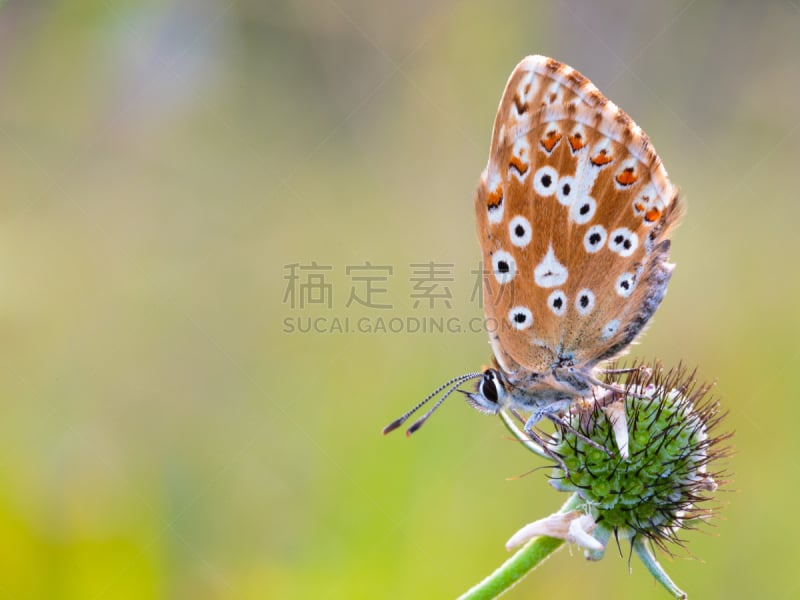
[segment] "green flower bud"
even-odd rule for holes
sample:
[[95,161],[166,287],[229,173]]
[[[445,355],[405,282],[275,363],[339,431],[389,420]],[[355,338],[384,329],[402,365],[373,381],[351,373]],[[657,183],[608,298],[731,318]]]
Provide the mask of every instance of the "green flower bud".
[[[550,481],[559,490],[573,493],[559,512],[522,527],[507,543],[507,549],[526,544],[506,565],[535,564],[533,559],[549,537],[583,546],[587,558],[598,561],[603,557],[610,539],[630,541],[633,550],[653,575],[675,598],[686,598],[685,594],[670,579],[653,555],[653,545],[670,553],[669,542],[684,545],[679,533],[709,519],[714,514],[709,504],[724,475],[717,470],[718,460],[729,455],[729,448],[722,444],[732,433],[714,433],[724,416],[717,401],[707,397],[710,386],[696,385],[694,376],[681,367],[665,372],[657,362],[651,369],[638,365],[632,369],[610,370],[593,400],[576,404],[567,414],[552,436],[540,435],[541,446],[521,431],[511,416],[500,413],[506,425],[530,450],[555,462]],[[494,578],[498,580],[507,573],[503,566]]]
[[[653,369],[637,369],[621,384],[619,375],[610,375],[607,382],[624,390],[624,394],[610,391],[587,407],[572,411],[566,418],[567,426],[559,427],[546,449],[560,457],[552,476],[552,483],[558,490],[577,493],[584,502],[584,513],[591,515],[597,525],[596,536],[630,539],[643,536],[665,550],[665,542],[681,543],[678,532],[712,516],[707,502],[719,484],[720,475],[710,470],[711,464],[728,452],[719,446],[730,434],[714,435],[710,433],[724,416],[717,401],[706,398],[710,386],[694,384],[694,376],[679,368],[665,373],[657,366]],[[615,419],[621,418],[627,434],[615,434]],[[590,440],[612,451],[612,455],[591,444]],[[627,446],[627,452],[618,451],[622,445]],[[592,553],[591,558],[599,558],[602,554]]]

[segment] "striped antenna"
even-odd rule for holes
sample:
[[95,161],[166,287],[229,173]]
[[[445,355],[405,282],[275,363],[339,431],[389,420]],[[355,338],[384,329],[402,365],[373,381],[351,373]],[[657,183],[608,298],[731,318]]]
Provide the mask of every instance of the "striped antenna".
[[407,433],[409,435],[418,429],[454,390],[466,381],[482,377],[484,373],[469,373],[454,378],[440,386],[414,407],[392,422],[382,429],[382,433],[385,435],[395,430],[405,423],[409,417],[444,390],[451,386],[453,386],[421,419],[414,423]]

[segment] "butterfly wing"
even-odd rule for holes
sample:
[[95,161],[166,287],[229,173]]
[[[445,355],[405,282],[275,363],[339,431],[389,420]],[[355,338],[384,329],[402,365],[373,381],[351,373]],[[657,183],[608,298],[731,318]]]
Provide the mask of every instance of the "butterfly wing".
[[477,229],[488,274],[484,279],[484,308],[496,358],[507,372],[519,370],[545,372],[565,359],[589,367],[624,350],[648,322],[664,296],[672,267],[668,264],[669,232],[679,219],[683,206],[646,134],[621,110],[605,98],[590,81],[569,66],[543,56],[524,58],[510,76],[496,116],[488,165],[481,176],[476,198]]

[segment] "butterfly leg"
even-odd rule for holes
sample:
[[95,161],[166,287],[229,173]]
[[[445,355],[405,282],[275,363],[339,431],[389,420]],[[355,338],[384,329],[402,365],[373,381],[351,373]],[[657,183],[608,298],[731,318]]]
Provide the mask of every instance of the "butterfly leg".
[[565,419],[551,413],[546,413],[545,416],[555,424],[564,428],[569,431],[578,438],[587,444],[607,454],[608,456],[613,458],[614,454],[613,452],[601,444],[589,438],[574,427]]
[[563,473],[565,478],[569,479],[569,470],[564,462],[563,457],[552,449],[552,439],[548,442],[534,429],[535,425],[546,415],[550,412],[546,410],[536,409],[527,420],[523,428],[524,433],[541,446],[546,455],[556,462]]
[[628,396],[641,399],[646,399],[650,397],[645,394],[635,392],[629,387],[613,383],[608,383],[592,377],[588,380],[595,386],[616,394],[622,396]]
[[600,373],[606,375],[610,375],[627,374],[637,372],[645,368],[646,367],[640,366],[633,367],[629,367],[617,369],[600,369]]

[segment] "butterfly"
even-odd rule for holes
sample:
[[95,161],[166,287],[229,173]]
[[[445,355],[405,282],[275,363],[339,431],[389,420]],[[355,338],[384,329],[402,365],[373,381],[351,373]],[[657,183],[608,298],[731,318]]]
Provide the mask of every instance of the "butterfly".
[[[544,416],[552,419],[581,398],[590,398],[598,388],[610,387],[597,378],[601,364],[621,354],[643,330],[664,297],[674,266],[669,263],[670,233],[684,212],[684,204],[647,136],[624,111],[606,98],[588,79],[569,66],[544,56],[528,56],[517,65],[507,82],[494,123],[488,163],[480,177],[475,200],[477,231],[486,272],[483,283],[484,309],[494,363],[490,368],[453,378],[435,390],[419,404],[384,428],[385,434],[399,427],[413,414],[443,391],[441,399],[406,431],[409,435],[418,429],[455,390],[461,391],[473,408],[491,415],[508,408],[529,413],[524,429],[529,435]],[[474,393],[458,389],[465,381],[479,379]]]

